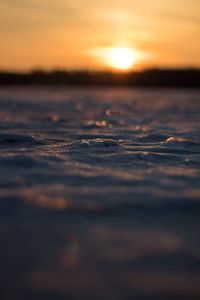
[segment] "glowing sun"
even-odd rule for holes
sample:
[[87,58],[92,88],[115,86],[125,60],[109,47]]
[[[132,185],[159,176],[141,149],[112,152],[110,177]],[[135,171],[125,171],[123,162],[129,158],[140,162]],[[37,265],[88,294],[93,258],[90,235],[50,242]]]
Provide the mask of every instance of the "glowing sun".
[[110,50],[109,57],[109,64],[113,67],[117,69],[125,70],[131,68],[135,61],[134,52],[129,48],[113,48]]

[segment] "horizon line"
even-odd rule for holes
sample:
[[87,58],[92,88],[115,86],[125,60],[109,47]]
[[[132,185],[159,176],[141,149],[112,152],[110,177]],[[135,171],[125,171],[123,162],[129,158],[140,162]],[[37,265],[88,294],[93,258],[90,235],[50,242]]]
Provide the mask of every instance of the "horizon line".
[[200,71],[200,67],[189,66],[187,67],[156,67],[151,66],[153,67],[149,67],[141,69],[120,70],[114,69],[102,70],[104,69],[93,69],[85,68],[75,69],[69,68],[71,69],[56,67],[51,69],[39,67],[26,70],[5,69],[4,68],[0,69],[0,74],[17,74],[28,75],[36,73],[54,73],[58,72],[69,73],[94,73],[92,74],[99,73],[120,74],[124,74],[124,75],[128,74],[137,73],[141,73],[151,71]]

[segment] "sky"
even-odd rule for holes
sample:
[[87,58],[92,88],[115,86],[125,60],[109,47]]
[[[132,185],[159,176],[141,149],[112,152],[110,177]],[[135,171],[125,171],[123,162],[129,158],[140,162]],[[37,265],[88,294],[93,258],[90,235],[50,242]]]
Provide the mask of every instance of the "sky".
[[0,69],[21,71],[33,69],[78,69],[105,70],[110,68],[107,54],[110,48],[125,47],[133,49],[136,58],[133,68],[164,67],[200,67],[200,0],[0,0]]

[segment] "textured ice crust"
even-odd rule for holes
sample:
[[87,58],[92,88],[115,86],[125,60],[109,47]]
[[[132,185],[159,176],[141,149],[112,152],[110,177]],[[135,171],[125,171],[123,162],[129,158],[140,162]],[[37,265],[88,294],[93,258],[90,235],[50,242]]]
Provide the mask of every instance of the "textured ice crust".
[[199,278],[200,274],[200,245],[199,241],[200,187],[200,91],[168,90],[89,89],[11,88],[0,88],[0,95],[0,250],[0,283],[1,299],[18,300],[55,300],[71,299],[106,300],[140,300],[199,299],[200,295]]

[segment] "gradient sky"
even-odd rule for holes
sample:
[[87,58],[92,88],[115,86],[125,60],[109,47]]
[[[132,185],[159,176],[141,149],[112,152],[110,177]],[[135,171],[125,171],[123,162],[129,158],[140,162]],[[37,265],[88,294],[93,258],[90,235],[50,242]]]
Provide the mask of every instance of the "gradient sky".
[[34,68],[102,69],[107,67],[102,57],[104,50],[111,47],[130,47],[137,50],[142,56],[136,67],[200,67],[200,0],[74,0],[0,0],[0,69],[23,70]]

